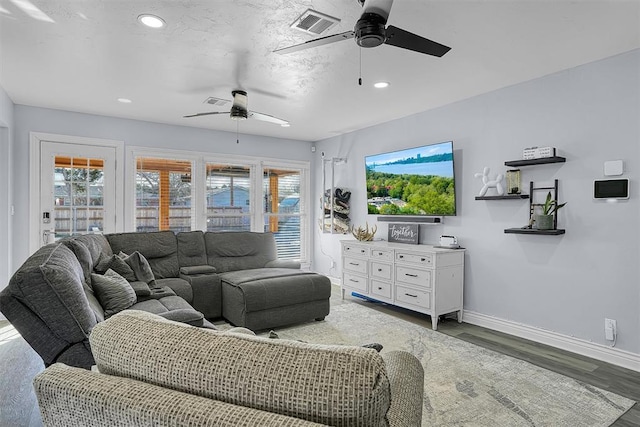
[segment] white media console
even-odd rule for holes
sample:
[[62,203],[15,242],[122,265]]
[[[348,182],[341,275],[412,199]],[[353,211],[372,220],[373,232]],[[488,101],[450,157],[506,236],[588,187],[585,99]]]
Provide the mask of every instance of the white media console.
[[432,329],[437,330],[438,316],[457,311],[457,320],[462,323],[463,307],[464,249],[443,249],[428,245],[413,245],[384,242],[341,241],[342,249],[342,298],[347,292],[354,292],[362,296],[430,315],[432,320]]

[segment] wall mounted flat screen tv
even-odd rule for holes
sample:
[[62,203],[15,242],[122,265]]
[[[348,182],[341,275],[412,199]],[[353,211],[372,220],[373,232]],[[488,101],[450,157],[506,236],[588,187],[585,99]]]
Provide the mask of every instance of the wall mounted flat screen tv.
[[450,141],[386,153],[367,156],[365,158],[368,213],[380,215],[417,216],[452,216],[456,214],[453,142]]

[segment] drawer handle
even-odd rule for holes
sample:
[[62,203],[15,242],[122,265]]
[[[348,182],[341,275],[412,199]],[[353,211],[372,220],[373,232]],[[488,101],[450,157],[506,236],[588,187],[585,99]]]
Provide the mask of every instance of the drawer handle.
[[425,258],[421,258],[421,261],[426,261],[426,259]]
[[379,252],[378,255],[381,256],[384,254],[381,252]]
[[352,250],[351,249],[350,247],[346,247],[347,252],[348,250]]
[[383,288],[382,287],[378,287],[378,290],[382,290]]
[[405,257],[403,255],[399,255],[400,260],[401,259]]
[[413,274],[405,273],[406,276],[417,278],[418,276],[417,274]]
[[417,295],[413,295],[411,294],[405,293],[405,295],[411,297],[415,298],[419,297]]
[[361,250],[361,253],[365,253],[365,250]]
[[351,279],[350,277],[349,281],[357,283],[359,283],[359,280]]
[[349,264],[354,266],[358,266],[361,264],[357,263],[350,262]]
[[378,268],[378,272],[382,272],[382,269],[380,268]]

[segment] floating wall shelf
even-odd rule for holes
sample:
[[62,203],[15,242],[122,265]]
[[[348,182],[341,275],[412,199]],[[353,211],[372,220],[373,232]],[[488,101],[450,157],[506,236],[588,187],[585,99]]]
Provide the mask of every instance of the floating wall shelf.
[[477,196],[476,195],[475,200],[501,200],[520,199],[528,199],[530,195],[524,194],[514,194],[512,195],[490,196]]
[[565,234],[565,229],[543,230],[524,228],[510,228],[504,230],[504,234],[513,234],[544,235],[560,235]]
[[514,167],[534,165],[554,163],[561,163],[566,162],[566,158],[557,156],[552,157],[542,158],[524,160],[506,161],[503,163],[507,166]]

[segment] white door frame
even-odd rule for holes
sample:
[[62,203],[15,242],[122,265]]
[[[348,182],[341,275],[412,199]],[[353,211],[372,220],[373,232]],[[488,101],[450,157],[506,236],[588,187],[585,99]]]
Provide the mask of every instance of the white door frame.
[[30,163],[29,180],[29,254],[35,252],[41,245],[40,227],[41,215],[40,210],[41,148],[42,142],[52,142],[66,144],[88,145],[115,148],[116,154],[116,163],[115,167],[116,177],[115,191],[116,195],[116,231],[123,231],[124,173],[123,169],[124,163],[124,141],[53,134],[36,132],[30,132],[29,159]]

